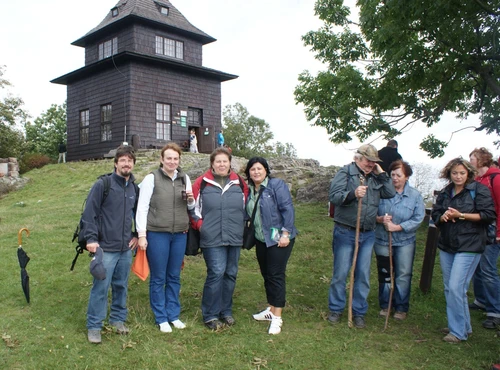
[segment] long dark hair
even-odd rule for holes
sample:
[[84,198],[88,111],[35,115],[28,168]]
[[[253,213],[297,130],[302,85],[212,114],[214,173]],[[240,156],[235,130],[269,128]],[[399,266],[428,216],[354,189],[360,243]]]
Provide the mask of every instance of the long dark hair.
[[250,170],[252,166],[256,163],[260,163],[264,168],[266,170],[266,174],[269,178],[271,172],[268,163],[265,158],[261,157],[252,157],[248,162],[245,170],[245,174],[248,182],[251,185],[255,185],[253,181],[251,180],[250,175]]

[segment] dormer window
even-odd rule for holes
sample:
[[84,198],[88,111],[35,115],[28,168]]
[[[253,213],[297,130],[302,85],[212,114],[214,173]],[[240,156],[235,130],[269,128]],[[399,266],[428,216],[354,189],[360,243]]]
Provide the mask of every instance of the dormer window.
[[159,2],[160,1],[155,1],[155,3],[157,6],[161,14],[166,15],[168,16],[169,12],[169,6],[166,4]]
[[118,16],[119,12],[119,11],[117,7],[115,7],[111,9],[112,17],[114,17]]

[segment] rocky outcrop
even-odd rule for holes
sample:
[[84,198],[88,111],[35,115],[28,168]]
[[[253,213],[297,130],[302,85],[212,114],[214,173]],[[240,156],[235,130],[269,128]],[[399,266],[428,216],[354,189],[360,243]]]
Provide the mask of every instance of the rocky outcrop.
[[[271,171],[271,176],[282,178],[287,183],[296,202],[328,202],[328,192],[330,181],[339,168],[335,166],[324,167],[319,165],[318,161],[310,159],[277,158],[268,160]],[[193,180],[205,172],[210,166],[209,155],[205,154],[183,153],[181,157],[181,167],[190,177]],[[141,150],[137,153],[138,157],[138,165],[135,166],[134,172],[138,178],[142,178],[154,168],[159,165],[159,151],[147,150]],[[244,172],[248,160],[240,157],[232,157],[232,164],[233,170],[245,177]]]

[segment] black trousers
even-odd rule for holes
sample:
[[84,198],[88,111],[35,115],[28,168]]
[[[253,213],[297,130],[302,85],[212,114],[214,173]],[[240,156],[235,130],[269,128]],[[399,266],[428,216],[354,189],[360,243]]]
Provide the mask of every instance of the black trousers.
[[279,247],[275,245],[268,248],[265,243],[256,240],[256,255],[264,281],[264,285],[268,303],[275,307],[281,308],[285,306],[286,298],[286,269],[287,263],[292,251],[295,239],[291,239],[287,247]]

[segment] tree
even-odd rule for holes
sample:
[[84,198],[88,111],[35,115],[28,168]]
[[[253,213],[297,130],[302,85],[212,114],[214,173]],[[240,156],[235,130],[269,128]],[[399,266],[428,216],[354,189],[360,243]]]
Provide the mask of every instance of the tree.
[[[25,123],[29,116],[22,108],[24,103],[21,98],[15,97],[8,93],[0,102],[0,158],[13,157],[19,158],[23,152],[25,140],[23,134],[19,128]],[[4,67],[0,66],[0,89],[4,89],[11,85],[9,81],[3,78],[3,71]]]
[[254,156],[272,157],[287,156],[296,156],[296,151],[291,143],[272,143],[274,136],[270,129],[270,125],[264,120],[250,115],[247,109],[241,103],[236,103],[233,105],[227,105],[223,111],[223,121],[225,142],[230,146],[234,155],[246,158],[250,158]]
[[439,171],[434,167],[428,164],[418,162],[411,165],[413,173],[409,180],[411,185],[418,190],[421,194],[425,202],[426,206],[432,206],[432,202],[434,195],[434,190],[439,190],[443,187],[443,183],[439,176]]
[[[454,112],[460,119],[479,113],[481,122],[474,130],[499,135],[500,128],[500,2],[491,0],[473,0],[469,1],[449,0],[389,1],[368,0],[359,2],[359,21],[352,20],[349,7],[344,6],[342,0],[317,0],[315,7],[316,13],[325,24],[321,29],[307,33],[302,40],[329,69],[312,76],[307,70],[299,75],[299,84],[295,90],[295,101],[304,104],[306,117],[317,126],[325,127],[333,143],[349,142],[355,135],[361,142],[377,133],[388,139],[396,136],[416,122],[429,128],[438,123],[445,111]],[[420,145],[432,158],[444,155],[443,149],[448,144],[429,134]]]
[[52,104],[50,108],[45,112],[44,112],[32,123],[28,122],[25,126],[26,132],[26,140],[30,152],[44,154],[56,160],[58,156],[58,144],[62,142],[66,142],[66,131],[67,127],[66,118],[66,103],[60,105]]

